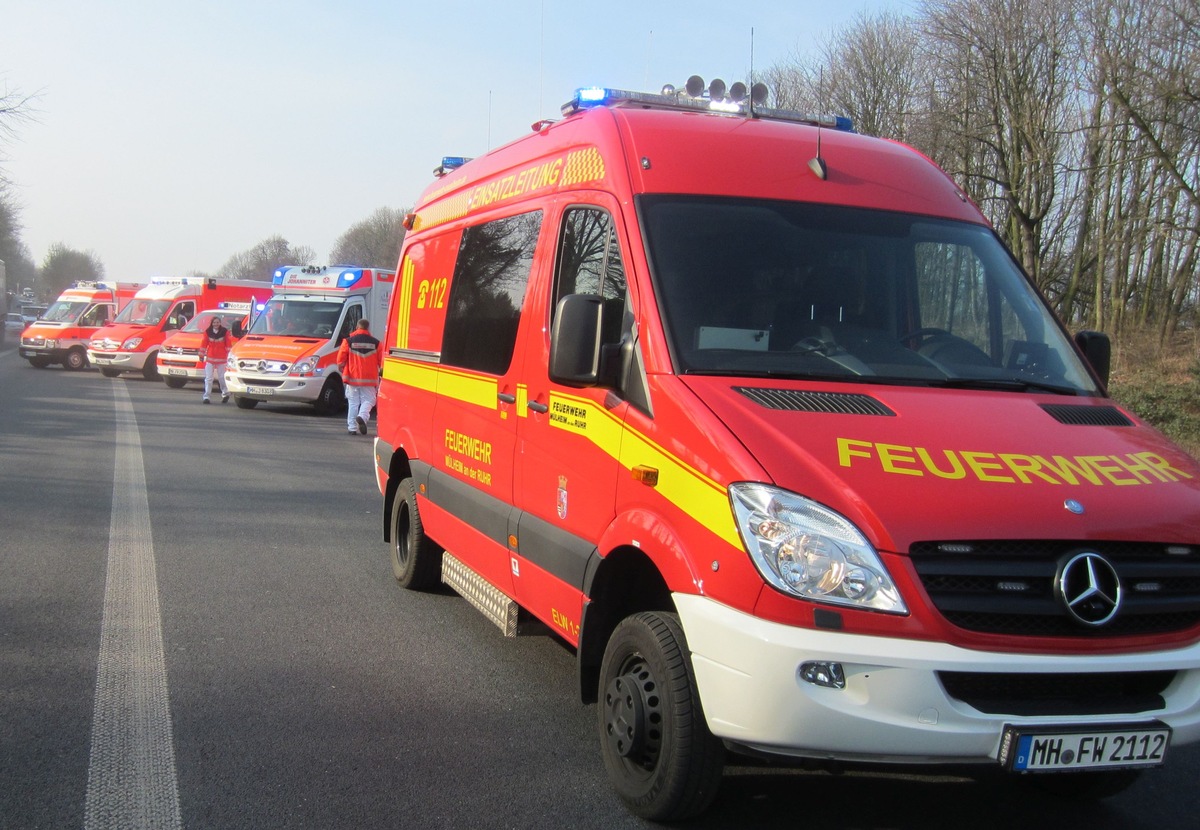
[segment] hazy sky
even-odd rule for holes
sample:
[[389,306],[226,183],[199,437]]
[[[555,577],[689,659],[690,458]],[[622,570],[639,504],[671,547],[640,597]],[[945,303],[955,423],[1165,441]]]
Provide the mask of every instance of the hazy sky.
[[30,254],[38,265],[54,242],[97,254],[112,279],[215,271],[231,256],[275,234],[312,249],[323,264],[339,235],[380,207],[411,207],[443,155],[476,156],[525,133],[540,117],[556,117],[577,86],[602,85],[655,91],[667,82],[681,85],[690,74],[744,81],[752,66],[761,69],[815,49],[835,29],[886,4],[901,9],[912,2],[776,0],[581,2],[577,0],[204,0],[0,0],[0,93],[37,94],[34,114],[0,150]]

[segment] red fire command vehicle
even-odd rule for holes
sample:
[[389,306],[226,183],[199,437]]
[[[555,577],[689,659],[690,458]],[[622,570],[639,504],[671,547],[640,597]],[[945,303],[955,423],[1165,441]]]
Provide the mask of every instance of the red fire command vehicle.
[[111,282],[77,281],[67,289],[22,333],[19,354],[37,368],[44,368],[56,362],[71,370],[83,369],[88,365],[87,346],[95,332],[107,324],[131,300],[135,293],[146,286],[145,282]]
[[1101,798],[1200,737],[1200,466],[1105,393],[1109,340],[1095,331],[1070,336],[974,205],[943,171],[908,147],[751,103],[702,94],[582,90],[563,108],[564,118],[443,174],[419,199],[404,243],[386,339],[375,462],[396,578],[411,589],[446,581],[511,635],[521,612],[542,621],[576,650],[583,700],[597,701],[599,744],[613,786],[634,813],[659,820],[699,813],[714,797],[726,752],[822,762],[991,765],[1053,790]]
[[201,311],[216,308],[223,302],[251,303],[255,296],[264,297],[270,293],[270,283],[258,281],[206,278],[180,278],[156,277],[132,299],[111,324],[97,331],[89,343],[88,358],[106,377],[116,377],[124,372],[139,371],[148,379],[158,379],[157,354],[167,334],[180,329]]
[[218,317],[229,330],[234,342],[245,334],[251,310],[251,302],[220,302],[217,308],[200,312],[180,329],[167,335],[157,355],[158,376],[171,388],[183,388],[189,380],[204,382],[204,364],[200,362],[200,348],[204,333],[214,317]]
[[331,413],[341,409],[345,402],[342,380],[336,366],[336,352],[342,340],[353,332],[360,318],[380,321],[374,328],[381,332],[395,281],[394,270],[343,266],[291,266],[277,269],[273,277],[274,292],[262,313],[257,313],[247,335],[233,348],[226,369],[226,381],[237,406],[248,410],[260,402],[312,404],[321,412]]

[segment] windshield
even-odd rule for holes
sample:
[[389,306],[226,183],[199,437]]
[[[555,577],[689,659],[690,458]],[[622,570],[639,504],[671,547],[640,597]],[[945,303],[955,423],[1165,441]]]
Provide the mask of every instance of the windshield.
[[76,322],[90,303],[87,302],[73,301],[56,301],[49,306],[39,319],[46,321],[67,323]]
[[134,299],[122,309],[115,319],[115,323],[127,323],[145,325],[157,325],[171,306],[172,300],[156,300]]
[[263,312],[256,317],[249,333],[259,335],[283,335],[297,337],[329,339],[334,336],[343,305],[342,301],[316,301],[277,297],[272,297]]
[[762,376],[1047,389],[1073,394],[1094,394],[1097,388],[1054,318],[993,233],[986,227],[903,214],[802,203],[644,195],[639,201],[654,274],[678,372],[739,376]]
[[222,310],[220,311],[201,311],[184,325],[180,331],[187,332],[200,332],[208,328],[214,317],[219,318],[225,328],[233,329],[233,323],[245,317],[244,313]]

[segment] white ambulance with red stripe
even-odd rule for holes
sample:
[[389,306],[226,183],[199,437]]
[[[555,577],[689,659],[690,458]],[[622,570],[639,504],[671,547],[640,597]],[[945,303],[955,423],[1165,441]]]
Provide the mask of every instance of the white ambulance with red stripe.
[[248,333],[234,346],[226,367],[226,381],[237,406],[248,410],[261,402],[311,404],[323,413],[334,413],[345,405],[345,393],[336,362],[337,346],[353,332],[359,319],[384,320],[395,281],[394,270],[353,266],[305,266],[280,267],[273,275],[273,293],[262,309],[256,311]]
[[908,146],[852,133],[842,122],[767,109],[758,95],[696,83],[686,93],[580,89],[558,119],[477,159],[444,166],[409,218],[387,330],[374,462],[396,579],[409,588],[451,585],[511,636],[524,615],[546,624],[575,651],[583,700],[597,702],[598,743],[613,787],[634,813],[657,821],[686,818],[712,802],[728,753],[815,764],[980,765],[1071,795],[1111,796],[1200,736],[1200,464],[1106,394],[1109,340],[1097,332],[1068,333],[976,207],[944,172]]
[[44,368],[53,364],[62,364],[66,369],[79,370],[88,366],[87,349],[90,341],[97,331],[109,323],[147,283],[120,281],[77,281],[60,295],[21,335],[19,354],[37,368]]
[[158,380],[157,356],[164,340],[169,334],[182,328],[201,311],[216,308],[226,302],[251,303],[256,296],[265,298],[270,292],[270,283],[258,281],[205,277],[155,277],[133,297],[110,324],[98,330],[89,342],[88,358],[106,377],[116,377],[126,372],[141,372],[146,379]]
[[200,361],[201,342],[214,317],[218,317],[229,330],[234,342],[245,334],[248,327],[252,302],[225,301],[218,304],[216,308],[200,312],[180,329],[171,333],[165,338],[157,355],[158,375],[169,388],[182,388],[190,381],[203,382],[206,365]]

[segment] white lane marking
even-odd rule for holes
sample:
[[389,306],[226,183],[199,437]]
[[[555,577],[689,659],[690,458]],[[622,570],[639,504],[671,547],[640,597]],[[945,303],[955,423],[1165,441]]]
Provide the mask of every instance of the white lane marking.
[[116,416],[116,445],[107,569],[85,809],[85,830],[182,828],[156,576],[143,458],[136,419],[125,382],[113,381]]

